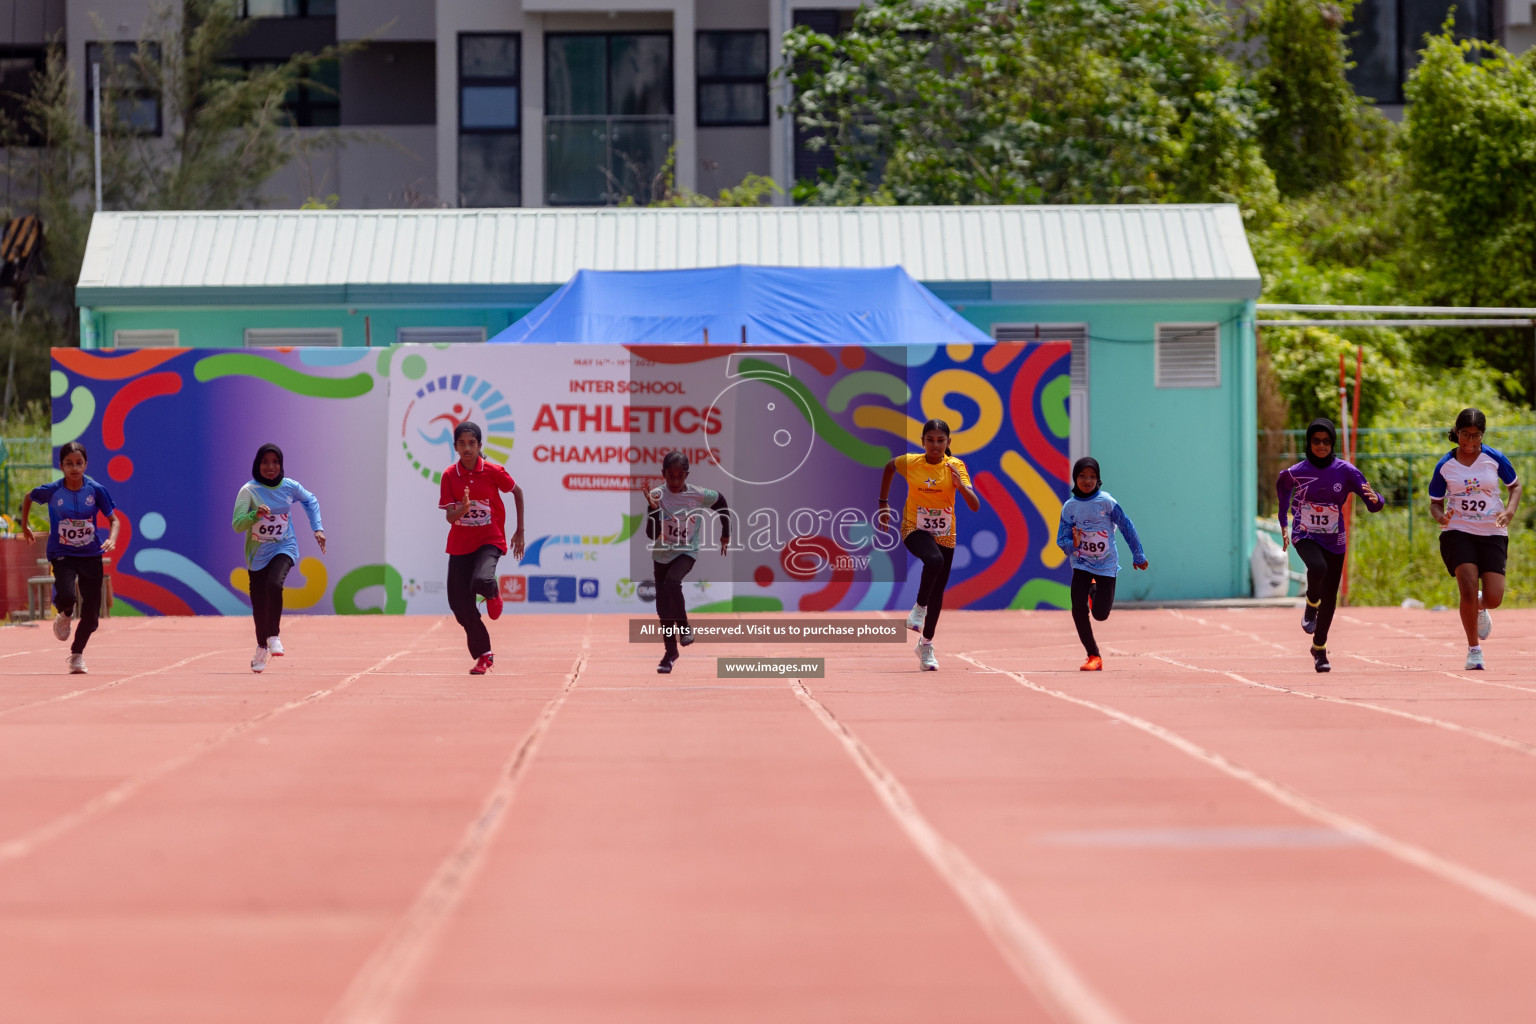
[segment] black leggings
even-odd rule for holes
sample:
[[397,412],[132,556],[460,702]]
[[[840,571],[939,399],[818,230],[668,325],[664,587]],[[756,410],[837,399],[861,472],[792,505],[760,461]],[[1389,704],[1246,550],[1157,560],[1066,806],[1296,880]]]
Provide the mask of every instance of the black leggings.
[[676,655],[679,651],[677,637],[679,632],[688,628],[687,612],[682,592],[682,581],[696,564],[696,559],[690,555],[680,554],[668,562],[653,562],[657,612],[661,622],[665,647],[668,653]]
[[50,561],[54,572],[54,606],[62,615],[71,615],[75,612],[77,587],[79,594],[79,622],[75,629],[71,650],[74,654],[83,653],[89,638],[98,629],[104,570],[101,556],[61,556]]
[[[1089,658],[1101,655],[1092,630],[1091,620],[1105,621],[1111,613],[1115,594],[1116,578],[1112,576],[1097,576],[1082,569],[1074,569],[1070,588],[1072,616],[1080,639]],[[1089,604],[1090,587],[1092,591],[1091,619]]]
[[275,556],[263,568],[249,572],[249,588],[258,647],[266,647],[269,638],[280,636],[280,622],[283,610],[283,592],[287,576],[295,564],[289,556],[281,554]]
[[477,595],[489,598],[497,595],[496,564],[503,552],[493,545],[483,545],[473,553],[449,556],[447,594],[450,607],[456,619],[465,631],[470,655],[477,659],[491,651],[490,637],[475,601]]
[[951,570],[955,548],[942,546],[932,534],[925,531],[912,530],[903,541],[908,550],[923,563],[916,603],[926,609],[922,637],[931,641],[934,637],[936,625],[942,611],[944,593]]
[[1306,598],[1309,604],[1320,604],[1313,639],[1313,646],[1325,647],[1337,604],[1338,593],[1347,554],[1331,552],[1314,540],[1303,539],[1295,542],[1295,550],[1307,568]]

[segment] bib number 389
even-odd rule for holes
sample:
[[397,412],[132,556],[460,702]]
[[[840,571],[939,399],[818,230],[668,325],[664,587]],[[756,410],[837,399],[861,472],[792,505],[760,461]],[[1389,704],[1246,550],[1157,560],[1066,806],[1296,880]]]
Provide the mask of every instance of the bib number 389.
[[1110,541],[1108,531],[1082,531],[1078,550],[1081,556],[1090,559],[1102,558],[1109,551]]

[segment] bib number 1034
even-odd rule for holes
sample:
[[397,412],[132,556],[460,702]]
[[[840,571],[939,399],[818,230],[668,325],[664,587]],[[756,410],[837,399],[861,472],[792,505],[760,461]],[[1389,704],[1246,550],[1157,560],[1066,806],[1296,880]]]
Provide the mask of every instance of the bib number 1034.
[[69,547],[88,547],[96,540],[96,530],[94,521],[82,519],[64,519],[59,521],[58,528],[59,543]]

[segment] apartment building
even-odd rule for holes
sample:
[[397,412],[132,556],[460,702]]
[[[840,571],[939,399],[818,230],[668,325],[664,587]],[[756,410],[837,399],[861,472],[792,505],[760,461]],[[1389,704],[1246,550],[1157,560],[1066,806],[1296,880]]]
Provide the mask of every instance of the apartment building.
[[[782,185],[813,175],[830,154],[810,151],[777,109],[787,100],[786,84],[773,76],[783,34],[798,23],[833,32],[850,24],[859,0],[238,0],[251,25],[229,57],[249,67],[341,41],[366,40],[366,46],[335,65],[311,69],[316,86],[297,90],[285,104],[295,132],[317,143],[264,186],[268,203],[279,208],[335,194],[343,208],[591,206],[650,199],[669,153],[675,154],[675,184],[708,193],[739,183],[747,173],[766,174]],[[1436,31],[1451,7],[1464,34],[1501,41],[1518,52],[1536,45],[1536,0],[1362,0],[1354,10],[1354,82],[1358,91],[1389,107],[1397,103],[1424,33]],[[88,82],[88,67],[111,47],[129,48],[151,20],[159,0],[0,0],[0,106],[25,89],[49,38],[64,38],[77,83]],[[126,100],[129,115],[148,133],[167,131],[160,105],[149,95]],[[338,129],[345,134],[342,147],[319,144]],[[83,95],[81,117],[89,117],[89,99]]]
[[[739,183],[747,173],[767,174],[783,185],[814,171],[827,154],[809,152],[776,109],[785,101],[785,84],[772,77],[782,35],[795,23],[834,31],[851,23],[855,0],[686,0],[239,0],[250,25],[229,58],[250,67],[353,39],[367,44],[335,66],[312,68],[313,86],[289,95],[286,106],[295,132],[319,140],[343,131],[344,146],[315,145],[265,186],[271,205],[288,206],[334,194],[345,208],[561,206],[602,205],[651,197],[669,153],[675,154],[675,184],[707,193]],[[22,91],[49,38],[64,38],[77,83],[89,82],[89,66],[114,45],[124,54],[152,21],[156,0],[0,0],[0,91]],[[128,100],[126,113],[148,133],[167,131],[159,104],[147,96]],[[89,116],[89,90],[83,88],[82,119]]]

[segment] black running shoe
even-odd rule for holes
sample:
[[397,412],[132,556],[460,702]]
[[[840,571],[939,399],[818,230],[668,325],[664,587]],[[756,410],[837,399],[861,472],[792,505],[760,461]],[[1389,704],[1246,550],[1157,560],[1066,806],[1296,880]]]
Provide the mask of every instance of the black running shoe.
[[1314,634],[1316,629],[1318,616],[1321,604],[1315,605],[1306,602],[1302,622],[1302,628],[1305,634],[1310,635]]
[[1322,648],[1313,647],[1311,651],[1314,661],[1315,670],[1319,673],[1326,673],[1331,671],[1331,666],[1328,660],[1326,649]]
[[670,674],[672,670],[673,665],[678,658],[678,654],[671,652],[667,652],[660,661],[657,667],[658,674]]
[[678,640],[680,646],[684,647],[692,645],[695,641],[692,632],[691,627],[685,626],[680,629]]

